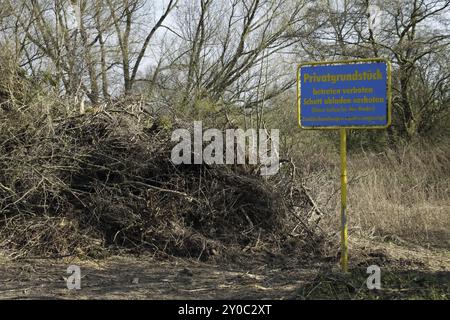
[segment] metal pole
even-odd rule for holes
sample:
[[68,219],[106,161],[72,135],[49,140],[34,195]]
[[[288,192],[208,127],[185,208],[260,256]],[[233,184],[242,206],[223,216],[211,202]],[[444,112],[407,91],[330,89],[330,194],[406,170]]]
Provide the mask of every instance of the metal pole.
[[346,129],[341,127],[340,132],[340,145],[341,167],[341,265],[343,273],[348,271],[348,239],[346,203],[347,197],[347,164],[346,153],[347,149],[346,140]]

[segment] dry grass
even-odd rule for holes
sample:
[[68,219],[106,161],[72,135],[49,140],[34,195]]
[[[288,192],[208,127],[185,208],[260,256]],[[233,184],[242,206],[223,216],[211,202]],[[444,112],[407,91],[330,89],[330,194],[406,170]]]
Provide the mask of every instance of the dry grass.
[[[389,149],[382,153],[364,152],[348,152],[348,177],[349,181],[348,208],[350,233],[365,236],[380,236],[387,240],[415,242],[420,244],[450,248],[450,204],[449,200],[450,172],[450,147],[445,144],[421,144],[409,144],[396,150]],[[330,149],[315,149],[303,155],[303,163],[310,163],[306,168],[304,180],[317,198],[318,205],[328,214],[328,219],[323,219],[322,223],[336,233],[339,227],[340,190],[339,179],[339,156],[336,152],[329,153]]]
[[365,176],[351,186],[350,203],[353,209],[354,215],[353,219],[364,231],[374,227],[374,233],[378,235],[395,235],[399,237],[421,243],[440,244],[450,247],[450,205],[449,201],[450,173],[450,151],[448,146],[409,146],[397,151],[389,150],[385,153],[376,155],[360,155],[351,160],[350,170],[358,176]]

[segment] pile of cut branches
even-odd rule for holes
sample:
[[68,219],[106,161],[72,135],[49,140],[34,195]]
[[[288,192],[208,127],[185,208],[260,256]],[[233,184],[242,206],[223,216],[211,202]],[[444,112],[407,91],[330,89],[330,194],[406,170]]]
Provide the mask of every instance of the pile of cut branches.
[[[298,236],[314,247],[319,239],[302,214],[311,211],[304,203],[305,195],[299,195],[300,203],[295,204],[292,193],[286,192],[285,183],[282,188],[274,187],[274,181],[267,181],[250,170],[236,170],[233,166],[175,165],[169,160],[173,144],[170,132],[163,128],[147,127],[141,118],[125,112],[100,112],[52,121],[50,129],[47,117],[35,117],[29,114],[1,113],[0,136],[0,248],[11,250],[17,256],[60,256],[76,254],[94,255],[119,248],[137,252],[146,251],[204,259],[222,252],[229,247],[250,247],[265,243],[278,244],[287,239],[294,225]],[[300,206],[305,206],[304,210],[298,210]]]

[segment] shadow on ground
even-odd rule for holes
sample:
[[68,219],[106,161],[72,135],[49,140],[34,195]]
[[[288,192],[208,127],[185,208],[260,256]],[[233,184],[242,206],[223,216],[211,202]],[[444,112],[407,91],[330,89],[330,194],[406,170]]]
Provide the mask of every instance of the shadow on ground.
[[[447,252],[421,260],[416,258],[406,259],[385,254],[382,250],[375,250],[365,257],[353,260],[354,265],[348,274],[343,274],[339,271],[336,259],[316,259],[300,260],[299,258],[273,255],[246,254],[233,261],[210,263],[175,258],[162,261],[149,257],[123,256],[112,257],[98,261],[83,261],[76,259],[50,260],[43,259],[8,262],[3,260],[0,266],[0,299],[7,299],[299,299],[450,299],[450,271]],[[366,285],[367,265],[378,264],[381,269],[381,290],[368,290]],[[68,290],[66,286],[67,267],[74,264],[81,266],[81,290]],[[429,261],[437,262],[432,265]]]

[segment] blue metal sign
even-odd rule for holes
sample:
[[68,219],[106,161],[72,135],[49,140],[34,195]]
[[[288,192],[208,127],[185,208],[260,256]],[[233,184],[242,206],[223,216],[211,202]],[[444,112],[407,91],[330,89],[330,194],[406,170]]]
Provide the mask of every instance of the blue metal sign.
[[299,123],[302,128],[313,129],[358,128],[386,128],[390,123],[390,66],[389,62],[379,59],[362,60],[338,62],[319,62],[300,65],[297,73],[298,89]]

